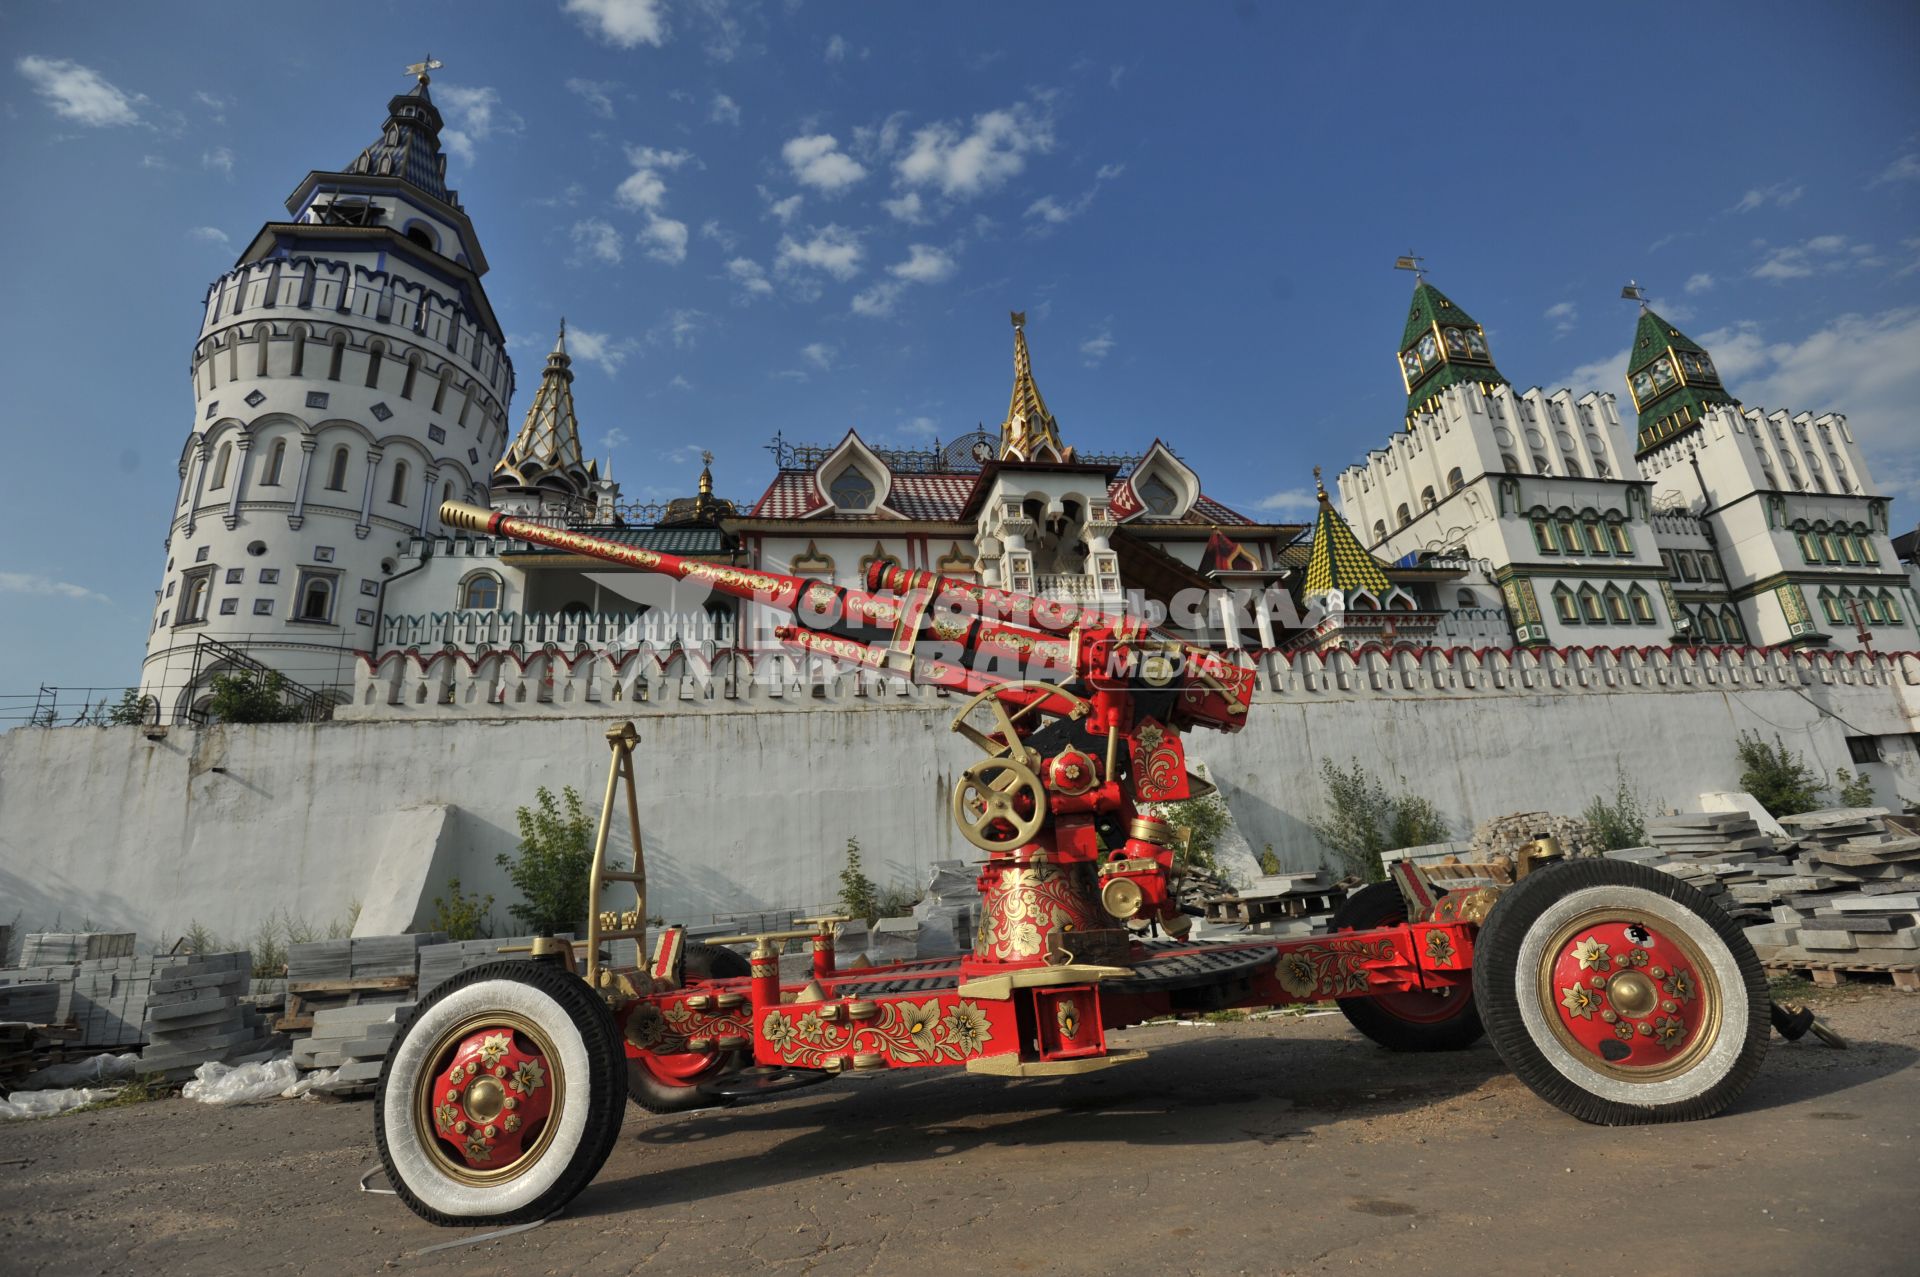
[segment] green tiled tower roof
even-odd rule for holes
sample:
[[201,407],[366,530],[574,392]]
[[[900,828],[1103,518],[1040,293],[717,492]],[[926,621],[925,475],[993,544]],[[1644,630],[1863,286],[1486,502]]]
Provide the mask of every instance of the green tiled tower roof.
[[1627,383],[1639,415],[1635,455],[1640,455],[1697,426],[1709,406],[1739,403],[1724,388],[1709,353],[1650,308],[1642,307],[1628,361]]
[[1360,543],[1348,524],[1331,505],[1316,468],[1319,506],[1303,589],[1303,597],[1323,596],[1330,590],[1365,590],[1379,597],[1391,588],[1382,566]]
[[1408,392],[1407,417],[1409,424],[1448,386],[1471,382],[1487,388],[1509,384],[1492,361],[1483,329],[1470,315],[1423,278],[1416,283],[1400,348],[1399,363]]

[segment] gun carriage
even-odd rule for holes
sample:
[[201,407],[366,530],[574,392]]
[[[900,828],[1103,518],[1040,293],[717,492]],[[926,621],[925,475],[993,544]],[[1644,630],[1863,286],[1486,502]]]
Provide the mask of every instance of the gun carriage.
[[[586,940],[537,942],[535,959],[478,966],[427,992],[391,1047],[376,1100],[376,1139],[394,1187],[413,1210],[436,1223],[517,1222],[552,1214],[588,1184],[613,1148],[627,1099],[658,1113],[773,1095],[856,1071],[948,1067],[1008,1078],[1081,1074],[1141,1057],[1108,1045],[1112,1031],[1157,1017],[1335,999],[1357,1029],[1389,1050],[1459,1049],[1487,1033],[1505,1062],[1543,1098],[1584,1121],[1619,1124],[1707,1117],[1732,1102],[1760,1066],[1770,1011],[1762,969],[1738,928],[1689,884],[1642,866],[1612,861],[1555,862],[1550,846],[1485,870],[1497,885],[1450,891],[1409,863],[1346,899],[1330,935],[1194,943],[1178,896],[1183,832],[1140,807],[1193,795],[1182,742],[1190,730],[1240,731],[1252,704],[1253,674],[1221,653],[1153,631],[1136,619],[876,562],[860,588],[679,558],[450,501],[442,522],[690,580],[793,616],[775,635],[793,649],[947,688],[965,697],[951,727],[981,751],[954,784],[949,810],[962,836],[979,851],[980,924],[970,954],[873,966],[840,966],[833,918],[806,919],[805,929],[691,943],[678,926],[649,935],[631,722],[608,731],[611,760],[595,849]],[[624,793],[634,863],[617,869],[606,854],[615,806]],[[796,939],[812,946],[807,979],[782,982],[777,950]],[[640,962],[614,967],[608,945],[633,940]]]

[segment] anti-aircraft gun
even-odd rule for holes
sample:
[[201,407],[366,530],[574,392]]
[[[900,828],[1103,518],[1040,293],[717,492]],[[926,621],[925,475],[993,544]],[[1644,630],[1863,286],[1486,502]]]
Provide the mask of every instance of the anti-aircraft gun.
[[[1581,1119],[1614,1124],[1710,1115],[1729,1104],[1759,1066],[1769,1007],[1760,966],[1738,928],[1688,884],[1640,865],[1603,859],[1560,864],[1549,839],[1513,862],[1448,866],[1442,878],[1399,860],[1390,879],[1349,895],[1326,935],[1193,941],[1176,895],[1184,833],[1140,806],[1192,796],[1182,737],[1192,729],[1239,732],[1251,707],[1255,672],[1222,653],[1154,630],[1134,617],[876,562],[858,587],[667,554],[450,501],[441,522],[689,581],[791,616],[773,635],[789,648],[963,694],[950,727],[981,751],[955,781],[948,808],[961,835],[979,851],[980,920],[970,954],[877,966],[838,966],[835,918],[804,919],[805,929],[692,940],[676,925],[649,936],[632,722],[608,730],[611,761],[595,847],[585,941],[536,941],[534,958],[475,967],[425,994],[392,1045],[376,1105],[378,1143],[396,1191],[422,1216],[447,1224],[544,1218],[585,1187],[613,1147],[626,1099],[659,1112],[768,1097],[858,1071],[950,1065],[1004,1078],[1078,1074],[1142,1057],[1109,1045],[1108,1033],[1158,1016],[1336,1000],[1354,1026],[1390,1050],[1457,1049],[1489,1033],[1503,1057],[1539,1094]],[[607,857],[614,806],[624,789],[634,864],[619,870]],[[793,941],[812,946],[807,979],[782,984],[778,950]],[[632,940],[643,962],[617,967],[608,946]],[[621,884],[634,888],[632,909],[609,907]]]

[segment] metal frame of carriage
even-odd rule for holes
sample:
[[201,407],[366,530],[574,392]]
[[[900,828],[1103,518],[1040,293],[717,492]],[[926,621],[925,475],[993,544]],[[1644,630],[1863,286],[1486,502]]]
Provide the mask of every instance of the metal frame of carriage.
[[[1606,860],[1560,861],[1550,842],[1478,869],[1481,885],[1449,890],[1410,862],[1346,899],[1328,935],[1195,943],[1179,896],[1184,834],[1142,806],[1192,796],[1181,737],[1189,729],[1239,730],[1251,702],[1252,672],[1213,652],[1150,631],[1131,619],[876,563],[863,590],[678,558],[451,502],[442,521],[689,579],[790,612],[797,624],[777,632],[790,646],[965,693],[951,726],[982,751],[954,786],[950,811],[963,836],[980,850],[981,926],[967,955],[842,968],[833,917],[806,919],[804,929],[690,942],[678,926],[649,932],[632,722],[608,730],[609,774],[596,839],[586,940],[537,942],[534,959],[479,966],[426,993],[392,1044],[376,1101],[376,1138],[393,1186],[414,1211],[438,1223],[513,1223],[554,1213],[592,1180],[616,1141],[627,1101],[661,1113],[771,1097],[853,1073],[946,1067],[1006,1078],[1069,1076],[1124,1064],[1144,1054],[1111,1046],[1113,1031],[1166,1016],[1336,1000],[1353,1025],[1382,1046],[1407,1052],[1462,1048],[1486,1033],[1506,1063],[1540,1096],[1584,1121],[1615,1124],[1707,1117],[1733,1101],[1762,1063],[1771,1009],[1762,968],[1737,926],[1689,884],[1640,865]],[[626,810],[633,864],[617,869],[607,855],[616,804]],[[779,950],[797,940],[812,952],[805,980],[781,980]],[[634,942],[635,964],[611,965],[611,944]],[[632,908],[613,905],[621,887],[633,888]],[[1011,663],[1031,678],[990,673]]]

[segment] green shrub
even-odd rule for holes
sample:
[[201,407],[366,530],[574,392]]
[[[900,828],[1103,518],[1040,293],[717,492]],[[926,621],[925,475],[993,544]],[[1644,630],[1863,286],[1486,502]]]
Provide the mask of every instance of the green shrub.
[[514,859],[502,854],[497,857],[523,902],[508,905],[508,913],[538,935],[578,930],[584,925],[588,903],[594,836],[593,822],[584,812],[579,794],[571,786],[563,787],[564,809],[545,786],[537,788],[534,808],[520,807],[516,812],[521,838],[519,854]]
[[1836,771],[1834,788],[1840,805],[1848,807],[1873,807],[1875,800],[1874,787],[1870,778],[1864,774],[1856,776],[1843,766]]
[[849,917],[864,920],[870,925],[881,916],[882,904],[877,886],[863,871],[857,838],[848,837],[845,850],[845,864],[840,874],[841,885],[839,899],[842,912]]
[[155,703],[153,698],[140,695],[137,688],[127,688],[118,703],[106,708],[106,722],[111,725],[140,725],[152,720]]
[[1228,878],[1217,858],[1218,841],[1231,822],[1230,812],[1223,797],[1216,791],[1202,796],[1177,801],[1144,805],[1149,812],[1164,819],[1176,829],[1185,828],[1190,831],[1185,852],[1176,856],[1175,871],[1182,873],[1196,870],[1224,881]]
[[1602,851],[1646,845],[1645,811],[1639,796],[1628,783],[1623,770],[1617,770],[1615,795],[1610,803],[1604,795],[1596,796],[1581,815],[1591,828],[1596,842]]
[[446,896],[434,898],[435,914],[434,930],[444,932],[452,942],[493,937],[493,926],[491,912],[495,899],[491,894],[464,894],[458,877],[448,880]]
[[285,723],[301,721],[306,715],[302,708],[283,701],[285,679],[277,672],[259,673],[252,670],[242,669],[227,673],[215,674],[212,680],[213,693],[206,709],[211,719],[228,723]]
[[1738,758],[1743,767],[1740,782],[1742,789],[1753,795],[1766,811],[1776,817],[1817,811],[1822,805],[1820,797],[1824,789],[1802,755],[1788,749],[1779,735],[1771,746],[1756,733],[1741,732],[1737,746]]
[[1270,842],[1264,848],[1260,856],[1260,864],[1261,872],[1265,875],[1274,875],[1282,872],[1282,863]]
[[1381,860],[1381,852],[1443,841],[1449,836],[1449,827],[1432,800],[1407,793],[1391,793],[1354,758],[1349,769],[1342,769],[1330,760],[1323,760],[1321,770],[1327,798],[1325,814],[1310,823],[1320,841],[1338,856],[1346,871],[1368,881],[1383,881],[1386,876]]

